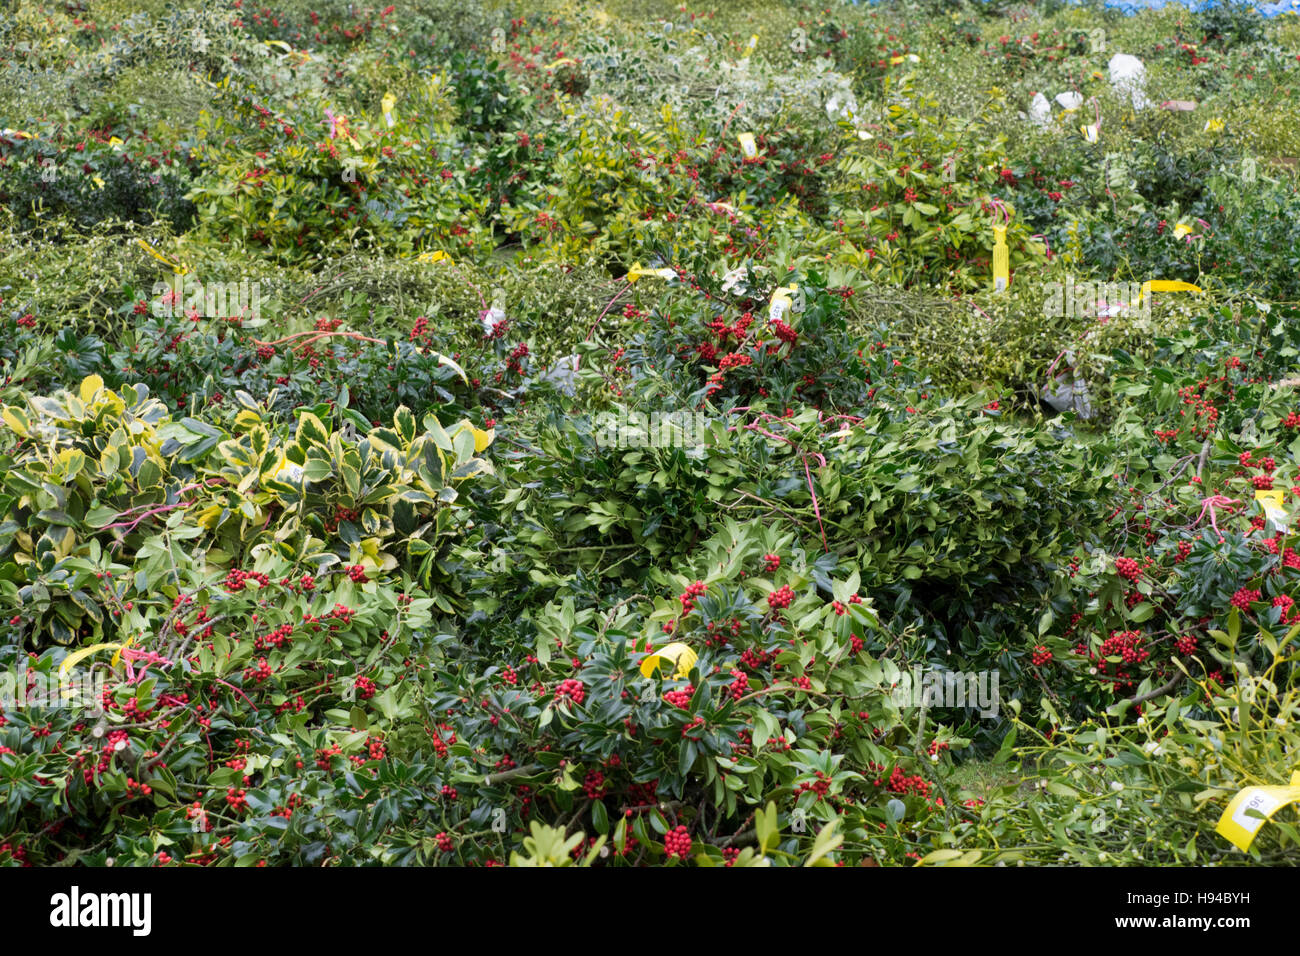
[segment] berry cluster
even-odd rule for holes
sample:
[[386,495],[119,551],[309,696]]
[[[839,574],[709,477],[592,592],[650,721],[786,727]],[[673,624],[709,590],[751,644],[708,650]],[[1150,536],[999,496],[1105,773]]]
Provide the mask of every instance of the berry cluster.
[[1235,592],[1230,600],[1231,606],[1243,611],[1249,611],[1252,603],[1261,600],[1261,593],[1259,590],[1242,587]]
[[831,786],[831,779],[824,771],[815,771],[815,780],[801,783],[795,788],[795,798],[806,792],[815,793],[818,803],[826,796]]
[[695,599],[706,592],[707,588],[702,581],[698,580],[693,583],[688,585],[684,593],[679,596],[683,615],[688,614],[695,608]]
[[692,847],[692,840],[686,826],[680,825],[665,835],[664,845],[667,856],[671,858],[675,856],[682,860],[687,860]]
[[585,698],[586,687],[580,680],[572,679],[567,679],[560,682],[554,693],[556,701],[562,697],[567,697],[572,700],[574,704],[581,704]]
[[263,589],[269,585],[269,578],[261,572],[249,572],[233,568],[228,572],[223,584],[227,591],[235,593],[243,590],[247,581],[251,580],[257,582]]
[[770,323],[770,325],[775,335],[783,342],[793,345],[797,339],[798,335],[797,331],[782,320],[778,319]]
[[344,522],[353,522],[357,521],[360,515],[360,511],[337,506],[332,517],[328,518],[324,521],[324,526],[326,531],[332,534],[336,532],[340,524]]
[[318,768],[324,771],[330,771],[332,764],[332,757],[341,753],[342,748],[337,743],[327,748],[316,749],[316,763]]
[[887,782],[882,777],[875,780],[876,786],[884,786],[891,792],[902,795],[915,794],[928,798],[931,785],[919,775],[906,775],[901,767],[895,765]]
[[1150,652],[1141,648],[1142,636],[1140,632],[1133,630],[1128,631],[1115,631],[1101,644],[1100,653],[1101,657],[1120,656],[1123,662],[1128,664],[1139,663],[1146,660]]
[[694,685],[688,684],[685,689],[665,692],[663,696],[665,701],[677,708],[686,709],[690,702],[695,690]]
[[700,738],[689,733],[694,729],[701,727],[705,724],[705,718],[701,715],[697,715],[685,724],[681,731],[681,738],[698,741]]
[[602,770],[591,770],[585,776],[583,786],[584,792],[588,798],[593,800],[603,798],[608,791],[608,785]]
[[271,677],[273,672],[271,667],[265,656],[258,659],[255,667],[245,670],[244,675],[245,679],[251,679],[258,683],[261,683]]
[[283,648],[289,641],[292,635],[293,628],[292,624],[286,623],[274,629],[264,636],[258,636],[255,640],[255,650],[263,651],[270,647]]
[[790,586],[786,585],[768,594],[767,600],[770,607],[774,610],[781,610],[789,607],[793,601],[795,596],[793,591]]
[[1141,568],[1139,564],[1136,560],[1126,557],[1119,557],[1115,559],[1115,566],[1117,573],[1135,583],[1141,575]]

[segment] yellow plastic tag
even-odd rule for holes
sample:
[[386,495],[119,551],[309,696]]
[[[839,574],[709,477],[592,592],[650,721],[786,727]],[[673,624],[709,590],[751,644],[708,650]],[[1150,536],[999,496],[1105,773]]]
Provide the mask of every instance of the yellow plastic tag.
[[634,283],[640,278],[648,276],[660,278],[666,280],[671,280],[677,278],[676,272],[670,268],[648,269],[641,267],[639,263],[635,263],[629,270],[626,277],[629,283]]
[[751,35],[747,45],[747,55],[752,54],[755,49],[759,39],[758,35]]
[[392,92],[386,93],[381,102],[381,108],[386,122],[389,128],[394,127],[394,121],[392,113],[396,103],[396,97]]
[[451,261],[447,253],[441,250],[424,253],[417,257],[418,262],[432,263],[442,261]]
[[116,668],[120,661],[122,652],[135,642],[135,638],[133,637],[128,639],[119,646],[111,661],[112,666]]
[[1151,292],[1191,291],[1200,292],[1200,288],[1194,284],[1178,280],[1150,280],[1143,283],[1140,289],[1138,299],[1138,304]]
[[133,643],[134,637],[123,643],[102,643],[78,650],[65,657],[58,669],[58,673],[61,679],[80,661],[101,650],[116,649],[117,651],[112,660],[112,665],[116,666],[120,658],[121,650]]
[[799,290],[797,284],[778,288],[774,291],[769,306],[769,321],[776,321],[782,319],[786,312],[792,308],[793,304],[791,296]]
[[1002,292],[1006,290],[1009,284],[1009,251],[1005,240],[1006,226],[993,226],[995,240],[993,249],[992,262],[995,291]]
[[1256,490],[1255,497],[1268,521],[1274,524],[1277,529],[1283,531],[1288,531],[1288,516],[1283,504],[1285,489],[1272,489],[1270,490]]
[[1288,786],[1253,786],[1244,788],[1234,796],[1223,813],[1216,827],[1216,831],[1244,853],[1248,849],[1262,825],[1284,807],[1300,801],[1300,771],[1294,771]]
[[142,239],[137,239],[137,244],[156,259],[173,269],[176,274],[182,275],[188,271],[182,266],[173,262],[153,248],[149,243]]
[[746,159],[751,159],[756,158],[758,154],[754,137],[752,133],[746,132],[738,135],[737,139],[739,144]]
[[661,669],[665,661],[676,665],[674,676],[679,679],[683,679],[688,676],[697,659],[697,654],[685,643],[675,642],[667,645],[660,650],[649,655],[641,664],[641,674],[649,679],[657,669]]
[[1079,127],[1083,136],[1088,143],[1097,143],[1099,138],[1099,126],[1097,124]]

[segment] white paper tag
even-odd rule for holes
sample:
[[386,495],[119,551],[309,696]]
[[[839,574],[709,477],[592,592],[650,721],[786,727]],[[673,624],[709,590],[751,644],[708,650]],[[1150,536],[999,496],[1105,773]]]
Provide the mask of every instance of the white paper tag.
[[[1270,815],[1281,805],[1281,801],[1260,790],[1252,794],[1239,806],[1232,819],[1244,829],[1253,834],[1266,822],[1266,818]],[[1262,819],[1247,815],[1247,810],[1255,810],[1262,814]]]

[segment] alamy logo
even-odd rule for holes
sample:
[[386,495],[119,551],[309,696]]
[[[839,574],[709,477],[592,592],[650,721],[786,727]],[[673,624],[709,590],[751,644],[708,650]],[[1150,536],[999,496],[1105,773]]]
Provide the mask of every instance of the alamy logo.
[[603,446],[622,448],[671,447],[702,448],[706,443],[709,419],[704,413],[696,411],[678,411],[643,413],[620,408],[617,412],[605,412],[596,416],[597,440]]
[[1046,317],[1082,318],[1095,316],[1108,317],[1119,312],[1150,317],[1150,297],[1141,297],[1141,284],[1133,282],[1076,282],[1068,275],[1065,283],[1052,281],[1043,285],[1047,294],[1042,311]]
[[50,926],[58,928],[101,927],[130,927],[136,937],[148,936],[151,931],[151,893],[81,893],[78,886],[73,885],[69,893],[54,894],[51,898]]
[[0,710],[15,712],[24,709],[78,709],[93,715],[102,714],[103,698],[106,687],[105,671],[99,670],[72,669],[51,674],[27,669],[25,661],[21,661],[16,671],[0,672]]
[[259,281],[241,280],[237,282],[203,282],[192,274],[174,276],[169,282],[156,282],[152,288],[153,297],[152,316],[159,318],[184,316],[210,318],[222,318],[234,316],[257,319],[261,316],[262,296]]
[[952,708],[969,707],[977,709],[984,718],[995,718],[1000,709],[999,685],[1000,671],[963,672],[927,670],[923,673],[919,665],[900,675],[900,679],[892,694],[893,703],[901,707]]

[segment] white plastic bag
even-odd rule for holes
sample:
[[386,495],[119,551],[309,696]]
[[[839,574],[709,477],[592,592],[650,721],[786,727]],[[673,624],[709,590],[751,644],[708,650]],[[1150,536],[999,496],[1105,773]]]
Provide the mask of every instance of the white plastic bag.
[[1055,97],[1055,101],[1065,110],[1069,111],[1076,110],[1083,104],[1084,100],[1083,96],[1079,93],[1074,91],[1067,91],[1059,94]]
[[1028,120],[1038,126],[1043,127],[1047,126],[1051,118],[1051,107],[1049,102],[1043,94],[1040,92],[1035,94],[1031,102],[1028,113]]
[[1140,59],[1128,54],[1116,53],[1108,63],[1109,78],[1113,88],[1118,92],[1129,96],[1134,109],[1146,109],[1150,104],[1145,95],[1145,84],[1146,78],[1145,67]]

